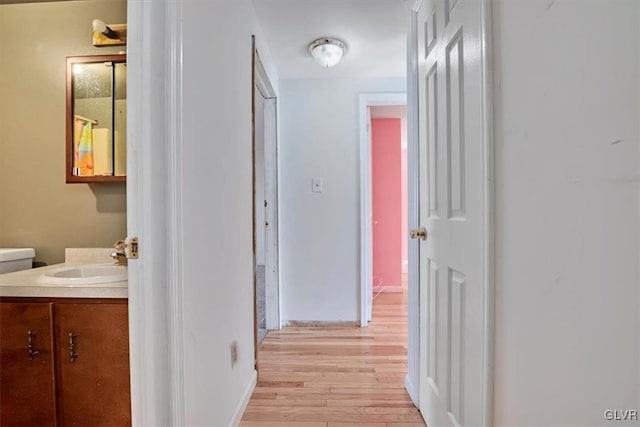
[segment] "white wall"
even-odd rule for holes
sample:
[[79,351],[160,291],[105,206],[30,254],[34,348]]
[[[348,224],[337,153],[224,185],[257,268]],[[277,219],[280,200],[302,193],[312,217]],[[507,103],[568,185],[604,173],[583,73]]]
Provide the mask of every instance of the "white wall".
[[640,212],[639,67],[639,2],[632,0],[497,0],[493,2],[496,107],[497,251],[495,396],[495,425],[603,425],[605,409],[639,409],[640,395],[639,259]]
[[[250,383],[254,370],[253,274],[252,257],[252,141],[251,118],[252,33],[258,30],[250,0],[224,0],[208,1],[184,0],[183,13],[183,151],[182,202],[184,242],[184,285],[184,372],[186,425],[227,426]],[[263,39],[259,38],[260,53],[272,83],[277,84],[278,79]],[[239,343],[239,360],[235,367],[230,366],[230,345],[233,340]]]
[[[355,321],[358,317],[359,271],[359,159],[358,136],[358,94],[376,92],[406,92],[406,79],[333,79],[319,80],[293,79],[280,81],[280,171],[281,281],[283,321]],[[322,177],[324,182],[324,193],[311,193],[311,177]]]

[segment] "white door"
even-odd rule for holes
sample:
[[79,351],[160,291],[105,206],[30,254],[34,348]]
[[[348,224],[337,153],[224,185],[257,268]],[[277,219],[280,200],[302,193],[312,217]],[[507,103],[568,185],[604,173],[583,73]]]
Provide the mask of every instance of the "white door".
[[278,216],[278,173],[277,150],[277,102],[275,96],[265,100],[264,109],[264,145],[265,167],[265,271],[266,303],[266,327],[270,330],[280,329],[279,298],[279,267]]
[[488,338],[485,294],[488,282],[485,278],[488,252],[485,248],[487,208],[486,195],[487,169],[485,165],[484,87],[483,60],[483,2],[479,0],[426,0],[418,11],[419,123],[420,181],[420,225],[427,231],[427,238],[420,241],[420,313],[421,343],[420,408],[429,426],[444,425],[481,425],[490,422],[488,383]]

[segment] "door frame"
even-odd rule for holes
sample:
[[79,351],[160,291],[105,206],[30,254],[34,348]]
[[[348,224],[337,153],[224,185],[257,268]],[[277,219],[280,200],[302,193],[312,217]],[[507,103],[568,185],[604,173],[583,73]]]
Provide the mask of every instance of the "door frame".
[[[407,8],[408,21],[407,38],[407,151],[408,228],[411,230],[419,227],[419,142],[418,125],[419,121],[418,66],[418,49],[417,5]],[[414,239],[408,239],[408,264],[407,268],[408,278],[408,370],[405,380],[405,387],[413,402],[419,410],[420,407],[420,365],[422,349],[420,335],[420,317],[419,260],[419,242]]]
[[360,296],[359,322],[361,327],[366,327],[371,317],[370,305],[369,301],[372,293],[373,262],[372,249],[372,191],[371,160],[372,152],[370,142],[370,124],[368,108],[374,106],[407,105],[407,93],[364,93],[359,95],[359,129],[360,175]]
[[[127,233],[140,239],[139,259],[129,260],[128,281],[130,367],[132,425],[185,425],[183,334],[183,279],[182,178],[182,1],[157,0],[152,2],[129,1],[127,5],[128,41],[128,73],[127,192]],[[157,37],[157,28],[164,28],[164,37]]]
[[[265,220],[272,218],[275,226],[269,231],[265,230],[265,271],[266,325],[267,329],[280,329],[280,317],[279,266],[276,265],[275,273],[267,271],[267,258],[274,255],[268,248],[267,241],[274,241],[275,247],[276,263],[279,263],[278,212],[278,175],[277,146],[278,142],[277,133],[277,96],[261,61],[256,45],[255,34],[252,38],[253,63],[252,80],[252,200],[253,232],[253,268],[254,310],[254,351],[255,369],[258,370],[259,345],[258,329],[257,286],[257,235],[258,227],[256,215],[256,137],[255,115],[256,111],[255,100],[257,90],[265,100],[264,114],[271,113],[270,121],[273,126],[272,132],[267,132],[267,119],[263,120],[265,176],[264,180],[265,188],[264,198],[268,203],[265,210]],[[273,176],[267,173],[268,165],[276,170]],[[267,195],[266,187],[275,188],[275,193]],[[272,147],[275,152],[267,156],[267,146]],[[267,159],[274,159],[274,164]]]
[[[280,329],[282,325],[281,318],[280,286],[279,213],[279,162],[278,113],[278,98],[264,67],[259,58],[259,53],[256,47],[255,83],[265,100],[264,138],[265,162],[265,198],[268,202],[266,207],[265,218],[272,227],[265,232],[265,266],[269,265],[268,256],[276,258],[270,262],[276,271],[265,272],[267,306],[266,311],[266,326],[268,330]],[[274,248],[269,248],[269,242],[273,244]],[[272,192],[268,193],[267,188],[271,188]]]
[[[495,164],[493,76],[492,23],[492,0],[479,0],[481,4],[481,53],[480,57],[482,72],[483,136],[483,164],[484,168],[483,185],[484,206],[483,241],[483,256],[484,274],[483,281],[484,299],[483,303],[484,333],[483,339],[486,345],[483,351],[483,357],[486,362],[483,373],[483,425],[488,426],[493,425],[493,382],[494,376],[495,296]],[[410,32],[408,36],[408,63],[407,74],[410,97],[410,106],[408,110],[408,149],[419,150],[418,81],[419,76],[418,63],[418,13],[424,0],[412,0],[410,7]],[[417,155],[413,162],[409,158],[409,196],[416,198],[415,212],[409,207],[409,227],[418,227],[419,167],[419,159]],[[417,338],[419,342],[417,374],[417,398],[425,392],[421,378],[426,377],[427,356],[426,335],[419,333]],[[412,270],[416,289],[419,293],[419,258],[415,258],[417,262],[412,266],[412,253],[419,257],[418,251],[412,252],[410,243],[409,258],[409,282],[411,286]],[[409,327],[410,343],[412,327],[410,323]],[[409,360],[409,375],[412,364]],[[419,323],[416,329],[420,330]]]
[[[366,327],[371,317],[371,306],[373,274],[372,207],[372,177],[371,173],[372,155],[370,136],[370,120],[369,107],[391,105],[407,105],[407,110],[408,215],[408,229],[415,228],[418,220],[417,175],[417,156],[412,160],[412,153],[417,151],[417,131],[415,139],[412,135],[414,125],[417,130],[417,93],[412,93],[412,89],[417,91],[417,83],[412,87],[410,75],[408,75],[407,93],[368,93],[359,95],[360,176],[360,290],[360,306],[359,321],[361,327]],[[417,273],[418,265],[418,243],[408,238],[408,371],[405,377],[405,386],[414,404],[418,407],[419,399],[418,391],[419,377],[417,362],[420,356],[419,325],[419,285]],[[408,38],[408,46],[412,42]],[[413,33],[409,28],[408,33]]]

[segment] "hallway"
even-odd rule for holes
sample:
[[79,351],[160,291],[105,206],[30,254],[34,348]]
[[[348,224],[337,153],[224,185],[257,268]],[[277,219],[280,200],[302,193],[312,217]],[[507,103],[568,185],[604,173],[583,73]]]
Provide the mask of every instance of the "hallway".
[[404,387],[407,358],[407,299],[406,290],[402,293],[382,293],[374,298],[373,319],[367,328],[347,327],[290,327],[270,332],[264,342],[259,355],[259,381],[241,423],[241,427],[357,427],[405,427],[424,426],[421,416],[413,405]]

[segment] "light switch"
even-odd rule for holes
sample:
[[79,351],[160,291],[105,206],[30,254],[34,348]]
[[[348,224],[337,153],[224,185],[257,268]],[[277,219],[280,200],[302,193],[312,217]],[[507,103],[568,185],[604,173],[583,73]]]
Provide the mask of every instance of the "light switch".
[[322,178],[317,177],[313,177],[315,178],[312,178],[312,192],[317,193],[322,193],[323,191],[323,182]]

